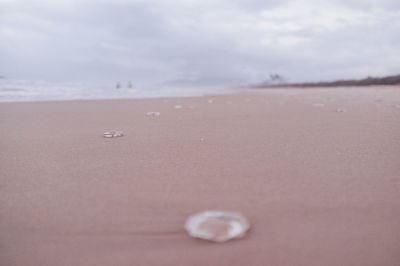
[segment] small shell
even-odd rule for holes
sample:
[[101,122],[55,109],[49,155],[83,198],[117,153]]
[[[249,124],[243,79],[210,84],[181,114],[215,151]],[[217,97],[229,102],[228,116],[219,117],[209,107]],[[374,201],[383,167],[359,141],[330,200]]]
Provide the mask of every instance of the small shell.
[[110,131],[104,132],[103,136],[106,138],[121,137],[123,136],[123,132],[122,131],[118,131],[112,130],[114,131]]
[[240,213],[230,212],[224,211],[214,210],[212,211],[207,211],[199,213],[193,215],[188,218],[185,224],[185,228],[190,236],[216,242],[224,242],[236,238],[240,238],[244,236],[246,232],[250,227],[248,220]]

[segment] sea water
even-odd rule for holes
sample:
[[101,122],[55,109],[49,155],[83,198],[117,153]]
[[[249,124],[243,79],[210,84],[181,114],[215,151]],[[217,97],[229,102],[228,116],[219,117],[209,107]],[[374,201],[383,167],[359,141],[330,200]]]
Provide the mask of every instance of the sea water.
[[33,101],[68,100],[103,99],[145,98],[174,97],[197,96],[212,94],[226,94],[230,91],[222,88],[206,88],[202,87],[197,88],[191,87],[164,87],[160,86],[154,87],[144,87],[134,86],[130,88],[121,83],[121,88],[116,88],[116,83],[106,82],[102,83],[98,82],[53,82],[41,80],[28,80],[0,79],[0,102]]

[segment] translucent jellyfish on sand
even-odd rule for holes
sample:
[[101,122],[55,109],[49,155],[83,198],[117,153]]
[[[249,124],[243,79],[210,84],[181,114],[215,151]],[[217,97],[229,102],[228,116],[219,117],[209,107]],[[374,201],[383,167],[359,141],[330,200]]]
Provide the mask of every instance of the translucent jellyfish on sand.
[[211,211],[206,211],[199,213],[193,215],[188,218],[185,224],[185,228],[189,235],[193,237],[211,241],[216,242],[224,242],[236,238],[240,238],[244,236],[250,227],[249,221],[242,214],[234,212],[230,212],[218,210],[213,210]]
[[337,108],[336,111],[337,112],[347,112],[347,109],[343,107],[339,107],[341,108]]
[[149,116],[160,116],[160,112],[147,112],[146,115]]

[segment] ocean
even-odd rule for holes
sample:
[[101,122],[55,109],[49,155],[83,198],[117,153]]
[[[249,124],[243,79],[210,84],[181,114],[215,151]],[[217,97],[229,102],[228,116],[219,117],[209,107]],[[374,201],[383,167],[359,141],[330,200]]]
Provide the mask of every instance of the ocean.
[[41,80],[28,80],[0,79],[0,102],[42,101],[65,100],[78,100],[101,99],[118,99],[141,98],[181,97],[198,96],[213,94],[224,94],[229,93],[229,90],[222,88],[198,87],[200,88],[190,87],[160,87],[156,88],[148,87],[138,87],[134,85],[131,89],[125,84],[121,84],[121,88],[116,88],[116,83],[75,82],[52,82]]

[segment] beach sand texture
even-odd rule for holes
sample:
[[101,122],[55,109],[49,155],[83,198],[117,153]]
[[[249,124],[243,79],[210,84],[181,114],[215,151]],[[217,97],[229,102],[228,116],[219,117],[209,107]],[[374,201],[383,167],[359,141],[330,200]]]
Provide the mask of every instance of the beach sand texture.
[[[157,99],[0,103],[1,176],[0,181],[0,266],[26,266],[55,265],[59,266],[146,265],[309,265],[393,266],[400,265],[400,88],[345,89],[306,89],[255,91],[229,95],[186,98]],[[219,209],[242,212],[248,218],[252,227],[245,238],[220,244],[189,238],[182,225],[190,214],[209,209]],[[122,129],[124,136],[119,138],[103,138],[103,132]],[[147,112],[160,112],[159,116],[148,116]]]

